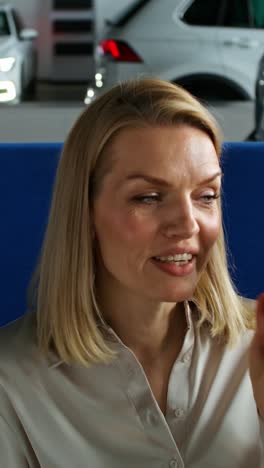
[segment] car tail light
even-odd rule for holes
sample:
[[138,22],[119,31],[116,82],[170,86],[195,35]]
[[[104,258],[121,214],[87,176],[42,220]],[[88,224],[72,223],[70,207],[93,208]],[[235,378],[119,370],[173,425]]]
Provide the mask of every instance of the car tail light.
[[118,40],[107,39],[100,42],[100,50],[103,55],[110,55],[115,61],[126,62],[142,62],[141,58],[126,42]]

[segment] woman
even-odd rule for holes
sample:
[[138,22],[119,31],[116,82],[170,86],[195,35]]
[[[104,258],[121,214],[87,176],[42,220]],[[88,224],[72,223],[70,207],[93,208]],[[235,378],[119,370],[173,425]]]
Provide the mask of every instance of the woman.
[[0,422],[0,467],[61,468],[187,467],[192,468],[218,467],[243,468],[264,466],[263,446],[264,392],[264,299],[258,299],[256,333],[252,329],[252,314],[235,292],[227,271],[219,199],[221,189],[220,146],[219,132],[213,118],[202,105],[183,89],[159,80],[146,79],[120,84],[92,103],[80,117],[69,134],[59,165],[48,226],[37,275],[36,310],[0,332]]

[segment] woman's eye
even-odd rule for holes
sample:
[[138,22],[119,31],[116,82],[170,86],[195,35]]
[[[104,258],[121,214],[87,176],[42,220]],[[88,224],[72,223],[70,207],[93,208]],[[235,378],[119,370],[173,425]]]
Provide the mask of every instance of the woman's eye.
[[134,201],[137,203],[144,204],[153,204],[159,201],[161,201],[161,196],[158,194],[151,194],[147,195],[142,195],[134,197],[133,200]]
[[215,200],[219,198],[220,194],[216,193],[212,194],[208,194],[202,195],[201,199],[207,204],[210,204]]

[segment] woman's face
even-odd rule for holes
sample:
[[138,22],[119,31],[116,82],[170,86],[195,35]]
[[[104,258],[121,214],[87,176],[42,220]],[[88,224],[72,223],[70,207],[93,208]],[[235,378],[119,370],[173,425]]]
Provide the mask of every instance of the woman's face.
[[93,210],[95,235],[98,247],[97,258],[97,274],[103,287],[110,287],[114,294],[119,294],[123,297],[135,296],[160,302],[177,302],[191,298],[195,289],[201,272],[205,267],[210,251],[218,236],[220,224],[219,210],[217,200],[220,190],[220,169],[217,155],[210,139],[204,132],[186,125],[159,127],[122,130],[116,137],[111,145],[112,169],[103,179],[101,188],[94,202]]

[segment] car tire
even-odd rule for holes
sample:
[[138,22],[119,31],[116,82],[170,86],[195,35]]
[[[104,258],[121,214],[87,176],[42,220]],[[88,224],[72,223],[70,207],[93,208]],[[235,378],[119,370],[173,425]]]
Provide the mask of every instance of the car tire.
[[175,80],[174,82],[179,84],[190,92],[199,99],[203,101],[220,99],[223,100],[245,100],[249,99],[249,96],[245,94],[245,92],[233,83],[227,81],[216,76],[210,75],[195,75],[186,77],[179,80]]
[[25,98],[25,88],[24,81],[25,83],[24,74],[23,68],[21,68],[21,76],[20,81],[21,85],[20,96],[18,97],[19,101],[20,102],[24,100]]
[[24,71],[22,67],[21,78],[21,100],[23,101],[25,100],[30,101],[35,99],[37,90],[37,59],[35,55],[34,62],[34,76],[27,86],[24,85],[25,81],[24,76]]
[[35,76],[31,81],[26,88],[24,92],[24,95],[25,99],[30,100],[34,100],[36,96],[37,81]]

